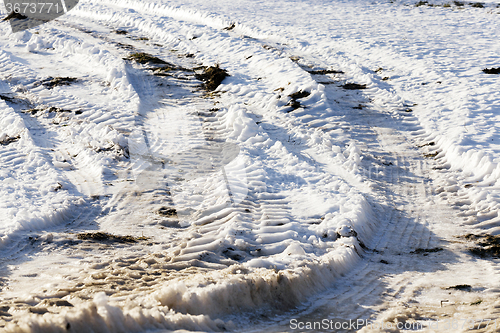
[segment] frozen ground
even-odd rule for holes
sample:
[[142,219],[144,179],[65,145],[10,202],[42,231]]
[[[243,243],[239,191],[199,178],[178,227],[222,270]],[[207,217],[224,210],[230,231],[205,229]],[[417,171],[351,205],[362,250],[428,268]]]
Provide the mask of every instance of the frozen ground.
[[[180,330],[290,331],[292,318],[299,322],[365,320],[381,324],[418,322],[429,331],[445,331],[444,320],[454,318],[461,324],[448,331],[464,331],[473,325],[481,331],[495,331],[500,290],[498,261],[500,149],[500,75],[483,73],[483,69],[500,67],[500,9],[495,2],[465,3],[432,2],[416,6],[416,2],[322,1],[82,1],[64,17],[28,31],[11,34],[8,22],[0,22],[0,328],[7,332],[130,332]],[[217,64],[230,74],[213,93],[203,90],[199,77],[204,67]],[[141,51],[163,60],[165,64],[141,63],[125,58]]]

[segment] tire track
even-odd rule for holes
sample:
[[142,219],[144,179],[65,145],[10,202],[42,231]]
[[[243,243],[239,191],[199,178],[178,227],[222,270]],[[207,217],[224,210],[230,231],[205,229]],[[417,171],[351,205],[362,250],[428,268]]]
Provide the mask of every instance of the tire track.
[[[396,319],[403,322],[417,320],[424,317],[438,319],[434,312],[449,314],[460,313],[464,316],[471,315],[465,310],[460,310],[454,305],[440,309],[439,305],[416,301],[420,293],[427,294],[424,281],[434,275],[440,275],[434,271],[440,271],[439,266],[457,281],[457,277],[464,266],[481,276],[482,266],[489,266],[494,263],[480,263],[474,264],[465,252],[462,245],[452,245],[458,229],[460,233],[467,232],[454,226],[454,219],[460,214],[432,198],[434,193],[431,181],[431,165],[423,160],[419,151],[411,147],[413,138],[407,139],[403,133],[396,130],[388,131],[387,127],[398,128],[397,122],[387,123],[387,113],[379,113],[370,113],[370,118],[366,122],[377,137],[376,144],[371,144],[365,149],[379,159],[392,162],[384,170],[384,178],[374,180],[382,185],[378,189],[378,194],[371,198],[372,202],[380,202],[376,205],[383,208],[379,214],[384,220],[379,222],[379,229],[372,243],[373,253],[365,252],[363,263],[336,282],[336,286],[324,296],[312,300],[297,310],[284,316],[304,322],[315,322],[327,318],[340,323],[350,320],[364,319],[373,322],[390,322]],[[474,314],[474,318],[496,318],[490,306],[479,310]],[[289,327],[289,319],[283,319],[277,327]],[[365,135],[352,136],[363,142],[370,142]],[[428,207],[429,200],[439,207],[431,212]],[[414,122],[402,125],[403,129],[415,127]],[[464,295],[450,292],[454,300]],[[418,258],[418,250],[426,256],[426,260]],[[416,269],[419,279],[410,279]],[[495,296],[494,292],[486,296],[491,301]],[[484,283],[489,279],[480,279]],[[374,331],[367,327],[367,331]]]
[[[384,314],[395,299],[400,300],[419,289],[408,284],[408,272],[423,262],[417,258],[419,248],[437,263],[442,256],[449,262],[457,259],[451,251],[424,252],[446,243],[432,228],[435,224],[423,207],[432,193],[426,182],[428,166],[420,163],[421,156],[397,130],[399,125],[391,118],[388,131],[386,120],[391,113],[371,107],[362,94],[346,92],[334,85],[311,85],[311,97],[300,99],[301,107],[294,110],[289,96],[275,92],[289,79],[308,75],[288,59],[286,49],[261,48],[261,42],[226,36],[208,23],[199,28],[212,37],[214,48],[227,50],[224,60],[240,54],[236,50],[239,46],[269,64],[280,63],[287,74],[281,79],[267,68],[265,74],[271,78],[257,79],[253,90],[248,84],[228,83],[226,92],[217,91],[215,100],[202,99],[201,93],[192,91],[198,83],[190,75],[161,78],[148,74],[143,66],[125,64],[123,72],[141,99],[133,123],[122,126],[127,132],[133,162],[116,162],[112,169],[121,175],[109,178],[114,190],[107,191],[102,177],[97,186],[78,172],[72,179],[90,196],[95,192],[113,195],[108,201],[95,204],[104,213],[85,226],[102,230],[120,230],[129,234],[143,232],[148,242],[110,249],[102,245],[83,242],[60,254],[85,258],[86,266],[72,272],[66,294],[86,301],[99,290],[116,297],[117,303],[135,299],[139,293],[152,294],[151,298],[140,299],[152,308],[191,314],[201,314],[200,307],[183,297],[177,290],[157,290],[158,286],[173,284],[179,290],[195,290],[203,294],[208,289],[198,290],[198,284],[215,285],[216,273],[222,271],[239,280],[229,287],[240,286],[252,293],[273,286],[279,291],[264,301],[257,300],[245,309],[264,308],[259,305],[284,301],[275,308],[282,309],[295,304],[309,294],[322,289],[361,258],[361,264],[339,281],[326,301],[294,313],[306,317],[316,310],[321,314],[344,318],[349,314],[361,318]],[[321,222],[327,213],[310,212],[298,214],[289,195],[299,188],[320,188],[330,183],[357,189],[354,194],[368,199],[361,202],[378,214],[366,217],[377,221],[363,229],[364,220],[352,222],[354,237],[325,234]],[[113,16],[106,4],[90,5],[74,13],[89,25],[98,23],[101,30],[129,24],[148,37],[169,41],[187,51],[202,49],[204,60],[211,60],[217,54],[180,32],[189,32],[200,23],[184,23],[172,33],[160,28],[175,27],[180,19],[169,22],[154,10],[132,1],[135,7],[154,15],[146,20],[133,11]],[[314,259],[298,263],[296,281],[276,265],[274,259],[292,246],[293,251],[302,251]],[[238,165],[221,169],[217,156],[231,140],[238,141],[242,162]],[[239,76],[247,78],[260,75],[263,65],[252,59]],[[44,102],[71,106],[76,98],[62,94],[43,98]],[[257,130],[257,135],[245,137],[232,117]],[[103,113],[96,112],[86,120],[114,124],[113,118]],[[282,185],[289,164],[301,172],[301,176]],[[415,120],[405,116],[401,123],[420,131]],[[349,259],[344,262],[336,261],[327,253],[337,251]],[[228,182],[244,173],[246,186]],[[210,314],[227,316],[227,311],[207,307]],[[228,95],[241,97],[242,103],[235,108]],[[368,179],[377,189],[373,195],[363,184]],[[106,37],[106,42],[118,46],[121,37]],[[246,276],[249,267],[266,267],[255,274]],[[373,165],[383,175],[370,180]],[[304,292],[286,289],[309,284]],[[154,49],[138,42],[137,51]],[[344,309],[333,308],[325,303],[345,304]],[[226,291],[217,285],[211,295]],[[333,188],[318,194],[341,193]],[[258,286],[259,275],[266,276],[265,282]],[[99,33],[91,33],[95,40],[103,38]],[[289,87],[291,93],[299,92],[299,87]],[[69,240],[56,237],[60,245]],[[283,294],[290,295],[290,301],[283,300]],[[313,76],[302,81],[314,83]],[[360,174],[359,165],[369,174]],[[214,100],[219,110],[212,112]],[[440,214],[454,216],[444,209]],[[325,258],[325,265],[314,258]],[[207,280],[195,280],[201,276],[208,276]],[[185,110],[186,105],[194,105],[191,110]],[[313,241],[322,246],[310,246]]]

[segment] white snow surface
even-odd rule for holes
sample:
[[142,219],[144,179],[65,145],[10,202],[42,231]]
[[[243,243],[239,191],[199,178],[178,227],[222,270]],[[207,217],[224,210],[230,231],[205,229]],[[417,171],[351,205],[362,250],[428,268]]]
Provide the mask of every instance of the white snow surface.
[[[261,330],[281,331],[289,310],[309,303],[308,315],[324,306],[332,311],[318,295],[339,293],[348,276],[391,246],[407,254],[439,248],[439,238],[478,234],[500,235],[500,75],[483,73],[482,69],[500,67],[500,8],[495,1],[483,1],[481,6],[433,0],[419,6],[413,1],[319,0],[304,1],[86,0],[62,17],[27,31],[11,34],[9,22],[0,23],[0,329],[9,332],[103,332]],[[230,74],[214,92],[204,92],[197,74],[216,64]],[[393,214],[431,216],[433,211],[450,219],[423,223],[421,227],[399,227]],[[495,298],[494,268],[486,267],[484,304]],[[167,62],[162,65],[142,64],[126,58],[134,52],[144,52]],[[358,315],[390,322],[402,314],[379,310]],[[438,262],[433,269],[446,286],[455,281]],[[129,239],[91,240],[84,235],[100,232]],[[460,264],[488,265],[495,260],[469,258]],[[409,198],[414,188],[428,182],[414,203]],[[262,318],[270,313],[280,316],[270,328]],[[450,255],[465,258],[466,249],[446,249]],[[431,288],[422,276],[414,285]],[[390,200],[387,188],[399,188]],[[442,298],[442,287],[430,300]],[[402,235],[396,243],[391,233]],[[347,89],[354,84],[363,89]]]

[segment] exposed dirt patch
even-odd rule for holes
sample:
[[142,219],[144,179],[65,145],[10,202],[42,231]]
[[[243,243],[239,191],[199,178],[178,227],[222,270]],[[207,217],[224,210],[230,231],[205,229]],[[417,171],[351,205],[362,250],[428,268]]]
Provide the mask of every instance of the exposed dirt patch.
[[153,64],[168,65],[168,63],[158,58],[148,54],[147,53],[137,52],[138,53],[133,53],[127,57],[122,59],[132,61],[134,61],[141,64]]
[[0,99],[6,101],[6,102],[15,103],[15,99],[16,98],[12,97],[6,95],[0,94]]
[[291,111],[295,110],[301,107],[303,107],[297,99],[305,98],[306,97],[310,95],[310,92],[301,90],[301,91],[296,92],[289,95],[289,96],[291,99],[287,105],[288,107],[289,105],[292,109]]
[[106,242],[129,243],[135,243],[139,241],[147,240],[147,237],[140,237],[128,236],[130,235],[125,236],[113,235],[108,233],[102,232],[97,232],[93,233],[81,233],[77,235],[77,238],[81,240],[88,240],[98,242]]
[[473,254],[483,258],[489,258],[491,257],[496,258],[500,258],[500,236],[486,235],[477,235],[469,234],[464,237],[467,240],[475,242],[476,246],[468,250]]
[[18,141],[20,138],[19,134],[18,136],[13,137],[5,136],[2,138],[0,135],[0,145],[6,146],[7,145],[14,142]]
[[[432,7],[438,7],[451,8],[451,4],[450,3],[438,4],[434,4],[430,3],[427,1],[418,1],[415,5],[415,7],[425,6]],[[469,5],[473,8],[485,8],[484,3],[478,2],[471,2],[467,3]],[[453,4],[460,9],[462,9],[466,4],[465,2],[459,1],[453,1]]]
[[12,315],[8,313],[8,312],[10,308],[9,306],[0,306],[0,317],[11,317]]
[[457,290],[470,292],[472,291],[472,287],[470,285],[466,284],[461,284],[463,285],[457,285],[446,288],[446,290]]
[[[49,107],[45,108],[41,107],[43,108],[34,108],[22,111],[22,112],[27,113],[31,113],[31,115],[35,115],[40,112],[49,113],[71,113],[74,111],[59,108],[57,107]],[[80,114],[83,112],[81,111],[75,111],[75,114]]]
[[430,253],[434,253],[438,252],[443,251],[443,248],[442,248],[436,247],[438,248],[434,248],[428,249],[418,248],[415,250],[410,252],[410,254],[422,254],[425,256],[429,254]]
[[486,68],[482,70],[484,73],[489,74],[500,74],[500,67],[496,68]]
[[117,34],[124,35],[128,34],[128,31],[119,29],[120,30],[115,30],[114,33]]
[[42,83],[41,84],[49,89],[51,89],[57,86],[60,86],[69,85],[77,81],[78,81],[78,79],[73,77],[56,77],[54,78],[50,77],[40,82]]
[[222,254],[228,258],[233,259],[231,260],[239,261],[245,257],[244,253],[241,251],[236,250],[232,247],[228,247],[222,251]]
[[223,30],[230,31],[234,29],[236,25],[234,24],[236,23],[232,23],[230,26],[223,28]]
[[128,50],[134,50],[135,48],[135,47],[129,44],[117,42],[115,43],[113,43],[117,46],[123,49]]
[[177,70],[181,70],[183,68],[179,68],[172,64],[167,64],[167,65],[159,67],[154,68],[150,68],[148,69],[153,71],[153,75],[158,76],[171,76],[170,72]]
[[302,107],[302,105],[297,101],[292,99],[288,104],[287,102],[287,106],[290,106],[292,109],[292,111]]
[[333,70],[313,70],[311,71],[307,71],[311,74],[314,75],[318,75],[335,74],[341,74],[345,73],[343,71]]
[[222,82],[225,78],[229,76],[226,70],[220,68],[218,64],[217,65],[208,67],[204,67],[204,71],[200,74],[196,74],[195,77],[199,80],[203,81],[203,88],[208,91],[214,91]]
[[342,84],[342,88],[349,90],[357,90],[366,89],[368,85],[364,84],[351,83],[347,83],[343,85]]
[[428,146],[434,146],[435,144],[435,142],[431,141],[433,142],[431,142],[418,146],[420,148]]
[[424,157],[427,158],[433,158],[437,156],[438,154],[438,152],[434,152],[432,153],[424,154]]
[[177,217],[177,213],[175,209],[174,208],[166,207],[161,207],[157,212],[159,215],[167,217]]
[[296,92],[289,95],[293,100],[295,100],[307,97],[310,95],[310,92],[301,90],[301,91]]

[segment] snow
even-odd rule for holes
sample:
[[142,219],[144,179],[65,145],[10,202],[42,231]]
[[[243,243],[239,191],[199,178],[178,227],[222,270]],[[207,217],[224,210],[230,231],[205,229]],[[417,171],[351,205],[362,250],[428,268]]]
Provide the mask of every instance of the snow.
[[[134,332],[163,330],[287,330],[282,319],[297,314],[317,318],[326,313],[346,314],[356,302],[345,296],[375,298],[375,290],[360,284],[381,281],[400,291],[398,297],[421,305],[404,311],[390,299],[353,309],[352,315],[388,322],[431,314],[436,301],[448,296],[455,312],[476,317],[495,314],[460,308],[459,302],[473,303],[479,294],[488,306],[495,303],[496,259],[470,259],[465,245],[454,240],[468,233],[500,235],[499,156],[500,76],[481,72],[485,68],[500,67],[499,8],[494,1],[482,1],[483,7],[438,1],[416,6],[417,1],[272,1],[85,0],[56,20],[23,32],[12,33],[9,22],[0,22],[0,230],[0,327],[8,332],[76,331]],[[196,77],[204,67],[218,64],[230,74],[214,92],[203,92]],[[457,271],[478,282],[473,294],[446,296],[446,286],[461,284]],[[134,52],[146,52],[174,67],[158,73],[152,65],[125,59]],[[138,239],[134,243],[84,240],[79,234],[98,231]],[[410,287],[411,271],[427,261],[415,259],[415,251],[440,249],[429,253],[431,269],[424,269]],[[384,273],[391,262],[401,264],[390,274]],[[67,301],[71,307],[53,305],[49,300]],[[270,322],[254,319],[268,312]],[[70,78],[69,83],[57,83],[57,78]]]

